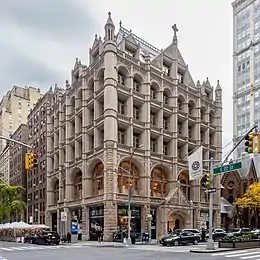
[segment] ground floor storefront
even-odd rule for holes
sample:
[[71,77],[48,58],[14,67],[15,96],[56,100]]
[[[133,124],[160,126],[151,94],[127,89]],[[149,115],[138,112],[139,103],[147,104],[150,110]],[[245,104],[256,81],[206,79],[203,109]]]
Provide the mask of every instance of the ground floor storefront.
[[[53,229],[57,230],[61,235],[65,235],[69,232],[71,232],[72,222],[76,219],[78,224],[78,228],[79,239],[86,240],[96,240],[96,231],[100,228],[103,232],[103,237],[104,241],[112,241],[115,234],[121,231],[128,231],[128,208],[126,203],[111,201],[104,202],[91,205],[81,205],[77,207],[63,207],[47,212],[46,224],[47,224]],[[137,233],[150,232],[152,239],[157,239],[165,234],[170,229],[172,230],[180,228],[196,228],[200,229],[206,227],[208,218],[208,208],[203,209],[193,205],[180,205],[176,204],[165,205],[147,204],[138,203],[131,205],[131,230]],[[214,226],[220,226],[220,214],[217,208],[214,212]]]

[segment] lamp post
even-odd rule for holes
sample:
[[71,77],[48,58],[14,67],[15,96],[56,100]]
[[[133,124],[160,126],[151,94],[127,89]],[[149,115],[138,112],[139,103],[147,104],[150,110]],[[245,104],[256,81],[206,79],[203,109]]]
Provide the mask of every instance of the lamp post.
[[130,168],[128,172],[128,181],[129,185],[128,194],[128,245],[132,244],[131,243],[131,201],[133,193],[133,188],[134,187],[130,186],[132,165],[132,159],[137,149],[144,147],[142,146],[144,145],[139,145],[139,146],[134,148],[130,156],[129,163],[130,165],[129,169]]

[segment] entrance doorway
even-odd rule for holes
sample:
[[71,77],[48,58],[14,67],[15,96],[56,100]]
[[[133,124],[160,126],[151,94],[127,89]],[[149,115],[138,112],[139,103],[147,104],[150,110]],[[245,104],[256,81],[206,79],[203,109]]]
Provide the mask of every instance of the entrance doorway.
[[174,229],[180,229],[180,220],[178,219],[175,220],[175,225]]

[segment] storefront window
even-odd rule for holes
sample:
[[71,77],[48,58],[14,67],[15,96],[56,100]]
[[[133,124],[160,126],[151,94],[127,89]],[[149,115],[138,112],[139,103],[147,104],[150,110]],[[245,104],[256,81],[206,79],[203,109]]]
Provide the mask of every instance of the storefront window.
[[[125,161],[121,163],[118,170],[118,192],[121,193],[128,193],[129,186],[133,186],[136,195],[137,193],[138,195],[138,170],[136,166],[132,163]],[[129,176],[129,171],[130,173],[130,179]]]
[[93,195],[98,195],[103,193],[104,187],[104,169],[103,162],[102,164],[101,162],[97,164],[94,169],[93,182],[93,186],[92,184],[93,190]]
[[[131,207],[131,230],[137,233],[140,233],[141,231],[141,208],[137,207]],[[118,230],[121,231],[128,231],[128,211],[127,206],[118,206]]]
[[154,168],[151,175],[151,196],[154,197],[165,197],[167,194],[167,180],[165,172],[160,168]]
[[103,232],[104,224],[104,207],[102,206],[98,206],[100,207],[96,207],[90,208],[89,223],[90,223],[89,232],[90,240],[97,240],[96,230],[101,229]]

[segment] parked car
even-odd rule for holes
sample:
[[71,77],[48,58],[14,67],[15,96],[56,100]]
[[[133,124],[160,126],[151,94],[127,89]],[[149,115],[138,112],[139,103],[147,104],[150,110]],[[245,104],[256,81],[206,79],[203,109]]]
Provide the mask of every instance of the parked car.
[[199,230],[195,229],[177,229],[172,232],[164,236],[159,240],[160,244],[164,244],[163,243],[164,240],[172,235],[177,234],[175,233],[186,232],[190,232],[196,234],[200,242],[201,240],[201,234]]
[[260,229],[256,228],[252,230],[251,229],[252,237],[256,239],[260,238]]
[[36,244],[35,243],[35,239],[37,236],[37,234],[31,234],[24,237],[24,243]]
[[45,245],[48,244],[54,244],[59,245],[60,241],[60,237],[58,233],[53,231],[43,231],[39,233],[38,233],[35,238],[35,240],[34,238],[35,244]]
[[[227,235],[225,230],[221,229],[214,229],[212,233],[212,237],[214,241],[218,241],[220,240]],[[206,241],[209,237],[209,233],[207,233],[206,236]]]
[[179,232],[175,231],[176,232],[171,233],[169,237],[165,238],[162,244],[164,246],[175,246],[187,244],[192,244],[197,245],[199,242],[200,236],[191,232],[182,231],[180,230]]
[[251,232],[250,228],[235,228],[228,230],[227,235],[228,236],[234,236],[246,234],[252,233]]

